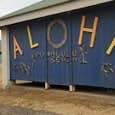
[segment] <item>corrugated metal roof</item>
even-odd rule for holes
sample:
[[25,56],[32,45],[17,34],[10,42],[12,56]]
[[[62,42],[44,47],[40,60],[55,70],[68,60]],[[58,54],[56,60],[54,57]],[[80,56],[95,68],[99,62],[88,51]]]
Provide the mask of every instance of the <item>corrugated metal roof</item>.
[[10,14],[6,15],[2,17],[0,17],[0,21],[1,20],[11,17],[19,15],[33,11],[38,10],[40,9],[49,7],[64,3],[70,1],[74,1],[72,0],[43,0],[40,2],[38,2],[29,6],[22,9],[14,12]]

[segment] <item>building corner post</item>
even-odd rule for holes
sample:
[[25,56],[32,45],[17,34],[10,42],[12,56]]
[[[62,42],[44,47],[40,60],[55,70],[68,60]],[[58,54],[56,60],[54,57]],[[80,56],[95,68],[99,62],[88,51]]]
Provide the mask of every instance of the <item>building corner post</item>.
[[1,42],[2,52],[2,88],[5,89],[10,87],[14,82],[15,81],[11,81],[10,78],[10,61],[9,46],[9,31],[7,27],[3,27],[5,28],[2,28],[1,32],[2,44]]

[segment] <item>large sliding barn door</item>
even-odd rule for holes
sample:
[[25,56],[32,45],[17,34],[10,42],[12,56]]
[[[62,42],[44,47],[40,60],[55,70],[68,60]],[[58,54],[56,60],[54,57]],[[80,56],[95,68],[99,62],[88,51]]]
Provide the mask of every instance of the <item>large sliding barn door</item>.
[[70,83],[72,79],[71,62],[71,36],[70,31],[71,33],[70,21],[67,17],[63,17],[59,16],[60,17],[51,18],[48,20],[47,27],[47,41],[48,39],[47,47],[48,63],[48,82],[54,84],[70,84]]
[[[46,43],[46,36],[45,32],[46,32],[45,28],[45,24],[44,21],[36,20],[30,22],[13,25],[10,28],[10,66],[11,70],[10,71],[11,75],[11,79],[16,80],[24,80],[41,81],[46,81],[47,79],[47,68]],[[16,49],[16,55],[14,58],[14,49]],[[14,44],[14,39],[15,41],[15,47]],[[21,49],[22,52],[20,52]],[[18,43],[18,47],[17,45]],[[20,50],[19,49],[20,47]]]
[[103,86],[109,88],[115,88],[115,14],[114,16],[115,7],[110,7],[106,9],[109,9],[105,12],[107,13],[104,13],[102,19],[101,19],[103,23],[102,34],[103,34],[102,49],[103,55],[101,65],[101,78],[104,79]]
[[[107,7],[107,12],[102,8],[101,7],[99,8],[91,9],[80,12],[74,13],[72,16],[72,48],[76,54],[77,58],[74,62],[73,60],[73,83],[79,85],[93,86],[111,88],[115,88],[115,56],[114,51],[115,43],[113,37],[114,39],[115,33],[115,29],[114,27],[115,23],[114,19],[115,20],[114,12],[115,8]],[[109,46],[113,46],[112,50],[109,56],[108,54],[107,56],[106,52],[109,47]],[[93,42],[93,38],[94,36],[95,40]],[[113,40],[113,45],[111,45],[112,43]],[[93,33],[95,32],[96,34]]]
[[[73,83],[78,85],[97,86],[99,85],[101,81],[100,80],[100,68],[99,68],[101,61],[101,53],[102,53],[100,49],[101,49],[101,37],[97,37],[98,35],[99,29],[98,24],[99,26],[99,17],[94,17],[96,16],[91,13],[90,13],[83,15],[81,15],[85,13],[81,12],[80,13],[76,13],[72,15],[72,45],[73,53],[76,57],[76,60],[73,60]],[[96,35],[95,37],[91,37],[93,36],[92,35],[95,31]],[[93,33],[93,29],[95,28],[95,30]],[[93,26],[94,25],[96,26]],[[95,38],[95,41],[94,39]]]

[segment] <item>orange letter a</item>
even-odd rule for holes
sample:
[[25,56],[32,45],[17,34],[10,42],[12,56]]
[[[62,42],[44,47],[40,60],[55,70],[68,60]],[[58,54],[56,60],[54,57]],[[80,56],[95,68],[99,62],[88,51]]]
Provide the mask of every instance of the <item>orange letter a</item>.
[[21,56],[23,53],[17,41],[15,36],[13,36],[14,49],[14,59],[16,59],[16,53],[19,52]]

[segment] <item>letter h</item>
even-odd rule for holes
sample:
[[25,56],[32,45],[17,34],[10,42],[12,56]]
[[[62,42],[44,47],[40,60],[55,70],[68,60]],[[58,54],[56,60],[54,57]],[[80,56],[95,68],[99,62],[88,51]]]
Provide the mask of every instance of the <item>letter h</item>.
[[79,39],[78,44],[81,45],[82,45],[83,41],[83,32],[88,32],[92,33],[91,36],[90,45],[88,46],[93,47],[94,47],[95,38],[96,34],[97,27],[99,18],[97,17],[94,18],[93,28],[85,28],[86,20],[86,16],[82,16],[82,18],[80,30]]

